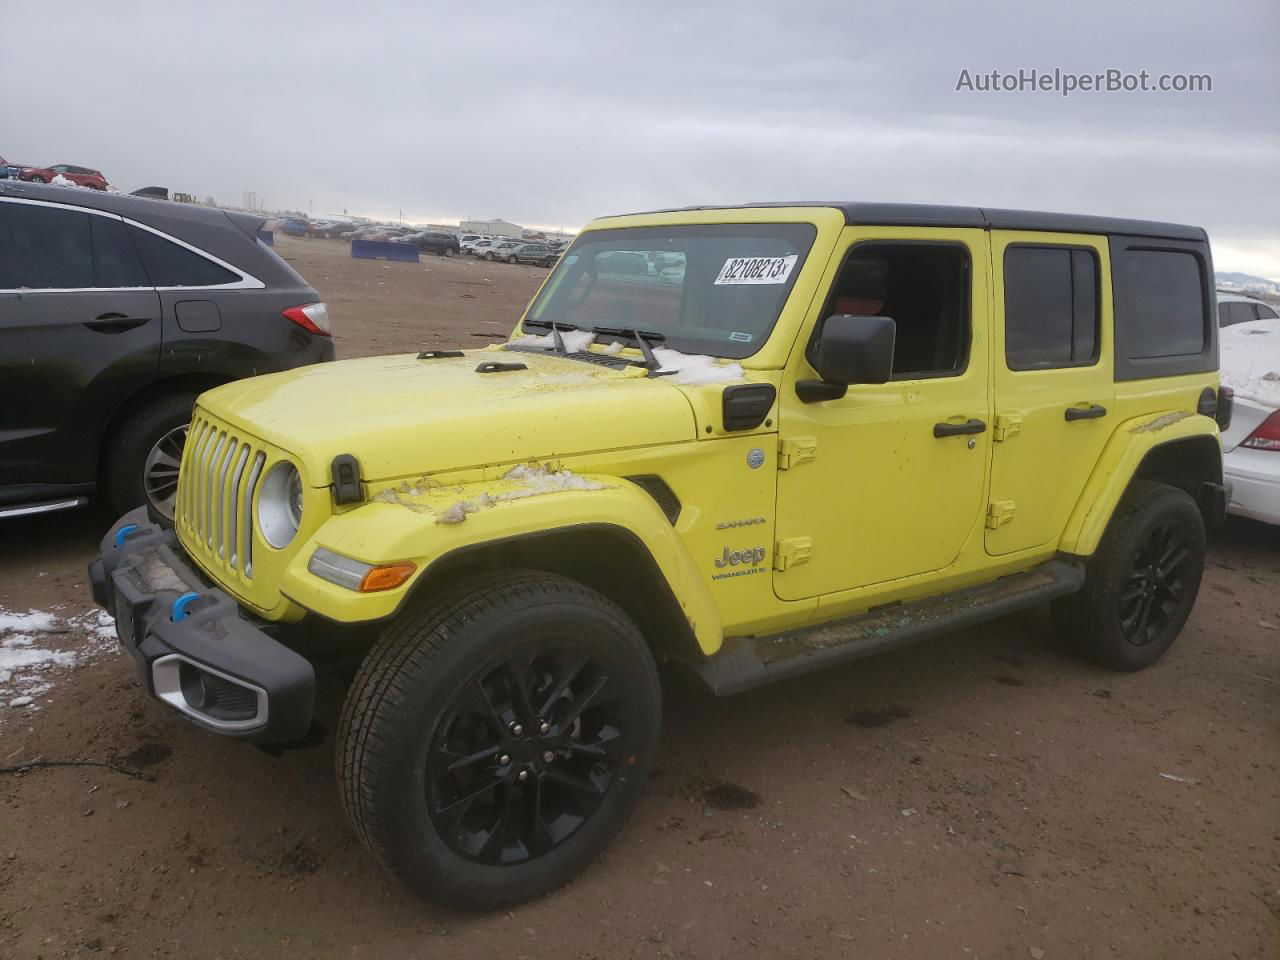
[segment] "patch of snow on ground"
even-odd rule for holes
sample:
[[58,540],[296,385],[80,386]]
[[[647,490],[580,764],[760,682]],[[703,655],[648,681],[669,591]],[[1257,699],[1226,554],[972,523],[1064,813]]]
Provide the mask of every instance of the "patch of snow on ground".
[[[591,331],[566,330],[561,332],[561,337],[567,352],[579,352],[587,349],[594,342],[595,334]],[[554,349],[555,345],[554,334],[550,332],[545,335],[537,335],[527,334],[509,341],[507,346],[535,348]]]
[[0,607],[0,724],[4,721],[9,708],[39,709],[39,701],[54,689],[62,674],[115,649],[117,645],[113,619],[103,610],[70,615],[49,611],[11,612]]
[[521,484],[517,488],[494,494],[484,493],[477,497],[459,501],[437,514],[436,522],[442,524],[455,524],[463,522],[467,515],[500,503],[568,490],[597,490],[606,488],[604,483],[574,474],[568,470],[553,470],[545,465],[518,465],[503,475],[502,480]]
[[659,374],[672,374],[669,379],[674,383],[693,386],[731,381],[743,378],[743,369],[739,363],[724,363],[716,358],[702,355],[688,355],[672,349],[659,347],[653,350],[655,358],[661,365]]
[[1220,330],[1220,369],[1221,383],[1233,389],[1237,396],[1280,409],[1280,320],[1270,319],[1237,324]]

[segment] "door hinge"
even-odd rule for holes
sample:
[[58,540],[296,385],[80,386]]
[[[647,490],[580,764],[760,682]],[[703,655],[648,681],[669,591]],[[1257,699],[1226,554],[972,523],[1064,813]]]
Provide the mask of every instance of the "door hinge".
[[814,460],[816,456],[816,447],[817,441],[816,437],[802,436],[785,439],[781,442],[778,463],[778,470],[786,470],[800,464]]
[[811,559],[813,547],[812,537],[795,537],[778,541],[775,548],[774,569],[778,571],[784,571],[793,566],[807,562]]
[[996,417],[993,432],[995,442],[1003,442],[1020,433],[1022,426],[1023,418],[1021,414],[1001,414]]
[[1011,500],[1002,501],[992,501],[989,505],[986,520],[986,527],[993,530],[1013,521],[1015,513],[1015,502]]

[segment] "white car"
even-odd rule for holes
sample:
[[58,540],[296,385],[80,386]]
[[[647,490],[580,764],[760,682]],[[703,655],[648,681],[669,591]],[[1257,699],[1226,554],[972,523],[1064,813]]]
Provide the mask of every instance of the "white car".
[[1226,480],[1230,487],[1229,512],[1280,526],[1280,319],[1262,319],[1229,325],[1220,330],[1220,365],[1222,386],[1231,388],[1235,394],[1231,426],[1222,436]]
[[1260,319],[1275,319],[1279,315],[1273,305],[1247,296],[1219,291],[1217,295],[1219,326],[1224,327]]

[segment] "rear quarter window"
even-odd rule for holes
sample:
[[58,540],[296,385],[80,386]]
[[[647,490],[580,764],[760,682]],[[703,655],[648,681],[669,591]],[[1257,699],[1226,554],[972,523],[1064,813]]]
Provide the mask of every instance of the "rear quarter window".
[[240,280],[239,276],[203,256],[149,231],[130,225],[129,233],[142,259],[152,284],[157,287],[195,287],[224,285],[234,283]]
[[1211,315],[1207,244],[1140,238],[1111,237],[1114,298],[1117,379],[1125,380],[1213,371],[1216,367],[1216,317]]

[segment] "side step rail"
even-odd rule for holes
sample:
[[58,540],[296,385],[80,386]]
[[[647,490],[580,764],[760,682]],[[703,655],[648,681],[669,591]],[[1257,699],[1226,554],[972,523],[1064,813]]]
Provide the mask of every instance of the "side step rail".
[[727,638],[720,651],[695,669],[714,694],[729,695],[899,647],[1030,607],[1073,593],[1084,585],[1085,567],[1080,561],[1054,559],[1023,573],[1007,576],[985,584],[913,602],[883,607],[849,618],[767,636]]

